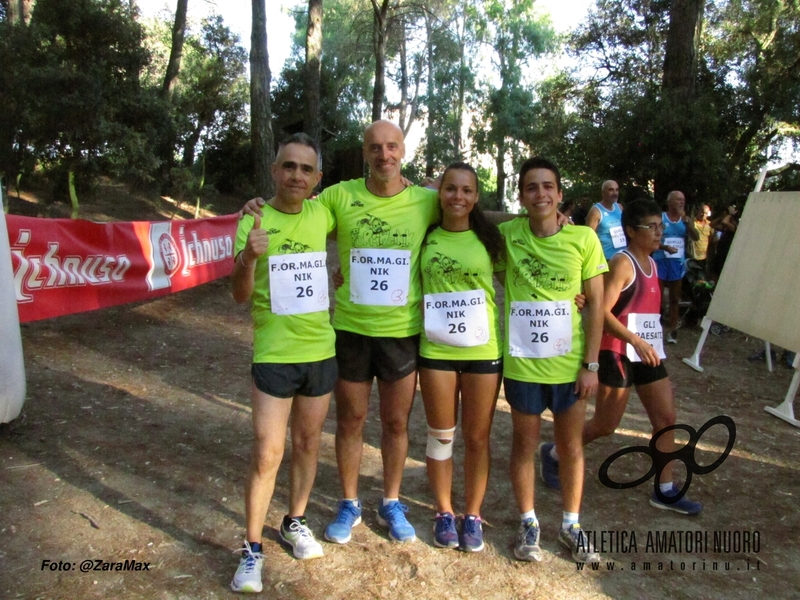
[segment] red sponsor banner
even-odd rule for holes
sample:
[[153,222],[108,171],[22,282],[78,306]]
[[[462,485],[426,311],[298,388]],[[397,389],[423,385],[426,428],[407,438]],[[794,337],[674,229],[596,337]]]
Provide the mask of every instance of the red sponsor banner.
[[20,322],[28,322],[163,296],[230,275],[233,267],[233,249],[238,218],[236,214],[215,218],[179,221],[104,223],[65,219],[48,219],[6,215],[17,303]]

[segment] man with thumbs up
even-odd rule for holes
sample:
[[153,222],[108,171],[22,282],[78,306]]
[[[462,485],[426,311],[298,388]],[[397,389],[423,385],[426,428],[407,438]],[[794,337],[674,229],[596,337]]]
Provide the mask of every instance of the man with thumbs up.
[[272,171],[277,193],[263,208],[263,215],[246,216],[239,222],[235,246],[236,260],[232,278],[234,299],[241,304],[251,299],[254,330],[251,396],[254,442],[245,493],[246,537],[239,566],[231,583],[232,590],[242,592],[260,592],[262,588],[261,572],[264,558],[261,551],[262,531],[284,449],[287,427],[291,416],[291,457],[289,514],[284,517],[280,530],[280,538],[291,547],[296,558],[307,559],[322,556],[323,551],[307,524],[304,514],[315,477],[322,429],[337,376],[334,332],[330,323],[326,253],[326,237],[335,226],[331,212],[318,202],[306,200],[321,178],[318,145],[308,136],[301,133],[290,137],[280,145]]

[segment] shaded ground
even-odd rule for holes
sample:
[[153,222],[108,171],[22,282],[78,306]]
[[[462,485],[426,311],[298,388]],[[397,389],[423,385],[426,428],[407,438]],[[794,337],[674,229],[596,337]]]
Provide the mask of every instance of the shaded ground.
[[[21,417],[0,429],[0,598],[201,598],[234,597],[227,587],[238,560],[231,552],[240,545],[244,530],[243,486],[251,436],[248,396],[251,327],[247,308],[233,304],[227,282],[217,282],[155,301],[65,317],[22,326],[29,394]],[[558,494],[539,485],[536,511],[542,523],[545,560],[539,564],[519,563],[511,555],[517,520],[508,473],[511,413],[501,394],[492,435],[493,471],[484,508],[486,552],[471,555],[433,548],[431,528],[434,510],[424,470],[425,420],[419,397],[411,417],[411,446],[402,496],[421,541],[410,545],[391,544],[376,523],[374,509],[381,495],[378,416],[372,412],[367,423],[361,485],[366,517],[348,546],[325,544],[326,557],[315,561],[297,562],[277,541],[277,529],[288,502],[288,471],[283,465],[268,519],[264,598],[753,598],[800,597],[798,522],[800,431],[764,412],[763,407],[781,403],[792,373],[781,365],[770,375],[763,364],[746,360],[761,344],[737,332],[710,337],[703,355],[704,374],[695,373],[678,360],[692,353],[700,330],[683,330],[667,364],[677,391],[678,421],[698,429],[713,416],[729,414],[737,425],[737,442],[729,458],[715,472],[694,477],[689,495],[705,504],[705,512],[693,520],[649,507],[650,486],[614,491],[603,486],[596,477],[601,464],[612,452],[629,445],[646,445],[650,436],[647,418],[635,396],[617,434],[589,446],[582,520],[585,529],[634,532],[638,547],[607,547],[598,572],[579,571],[555,539],[561,513]],[[331,517],[340,491],[333,450],[334,415],[332,405],[325,428],[318,478],[308,511],[309,522],[318,536]],[[83,207],[92,218],[156,219],[172,213],[171,205],[157,200],[126,203],[124,212],[114,212],[122,196],[113,203],[98,201]],[[708,549],[646,548],[648,531],[679,535],[686,530],[708,532]],[[759,531],[760,548],[714,552],[714,531]],[[148,572],[80,572],[76,569],[84,559],[114,561],[130,559],[152,563]],[[697,453],[700,464],[710,464],[726,444],[726,430],[715,426],[702,440]],[[649,469],[649,460],[624,464],[630,478]],[[69,571],[41,570],[44,559],[76,565]],[[462,495],[461,465],[457,457],[455,497]],[[551,422],[545,422],[543,436],[552,438]],[[464,450],[457,441],[456,457]]]

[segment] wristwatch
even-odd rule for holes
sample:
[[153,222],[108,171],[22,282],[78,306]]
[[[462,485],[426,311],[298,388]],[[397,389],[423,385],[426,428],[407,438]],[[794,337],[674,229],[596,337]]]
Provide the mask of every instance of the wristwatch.
[[591,372],[595,372],[595,373],[599,371],[599,363],[597,362],[585,363],[586,362],[582,363],[582,367],[590,371]]

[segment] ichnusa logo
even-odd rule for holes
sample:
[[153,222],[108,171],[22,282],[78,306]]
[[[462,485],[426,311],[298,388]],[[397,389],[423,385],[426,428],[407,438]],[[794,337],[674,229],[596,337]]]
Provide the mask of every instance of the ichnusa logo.
[[231,236],[200,237],[195,229],[190,230],[184,225],[178,226],[178,242],[172,236],[173,221],[149,223],[150,253],[148,257],[149,269],[146,279],[150,292],[171,287],[173,275],[188,276],[193,268],[207,264],[231,259],[233,255],[233,242]]
[[[732,449],[736,438],[736,427],[734,422],[729,416],[721,415],[708,420],[697,432],[693,427],[683,424],[669,426],[657,432],[651,439],[648,446],[637,446],[625,448],[609,456],[600,467],[599,478],[602,484],[613,489],[625,489],[637,487],[654,476],[654,493],[660,501],[667,504],[672,504],[680,500],[688,490],[694,474],[703,475],[714,471],[725,461]],[[729,436],[726,448],[717,460],[706,466],[699,465],[695,458],[696,445],[707,430],[719,423],[727,428]],[[612,479],[608,473],[611,466],[617,459],[632,453],[642,453],[650,457],[652,465],[649,471],[638,479],[628,482],[619,482]],[[682,462],[686,469],[686,480],[679,493],[673,496],[667,496],[661,492],[659,484],[661,473],[668,464],[675,460]],[[690,438],[687,444],[672,452],[661,452],[656,448],[656,444],[661,436],[673,430],[683,430],[690,434]]]

